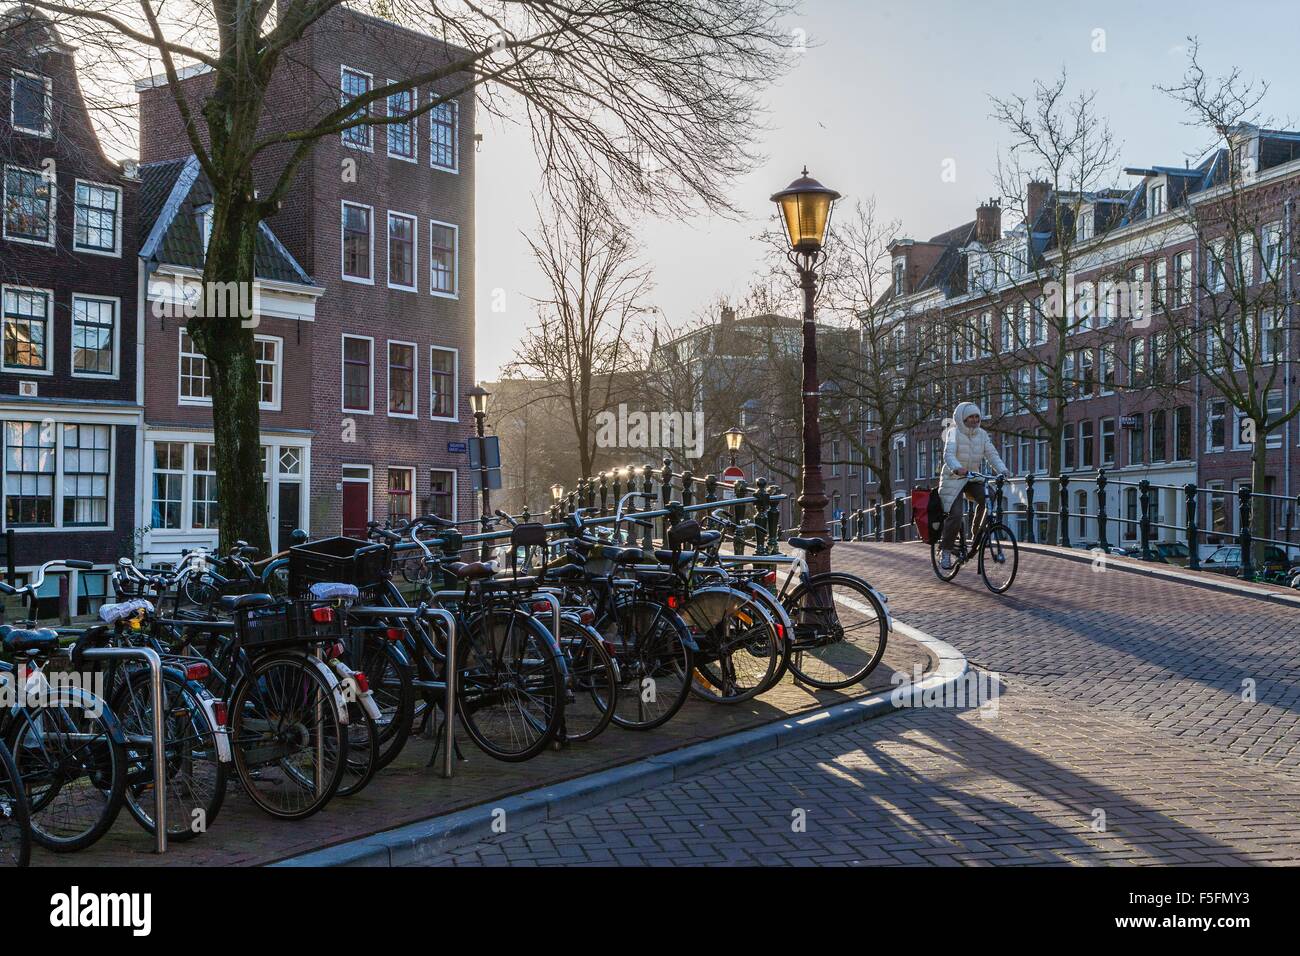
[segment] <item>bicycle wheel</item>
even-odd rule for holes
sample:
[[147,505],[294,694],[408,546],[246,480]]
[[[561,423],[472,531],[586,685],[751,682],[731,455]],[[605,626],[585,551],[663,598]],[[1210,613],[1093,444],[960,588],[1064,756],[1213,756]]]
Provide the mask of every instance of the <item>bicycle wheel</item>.
[[464,637],[457,692],[457,706],[462,723],[477,746],[493,758],[513,763],[536,757],[558,734],[564,701],[562,670],[551,636],[544,626],[529,616],[506,608],[493,608],[471,622]]
[[800,681],[822,689],[838,689],[860,682],[879,664],[885,650],[888,636],[887,616],[877,597],[864,580],[843,572],[830,572],[817,575],[802,583],[786,600],[786,606],[795,628],[794,647],[790,656],[790,668]]
[[958,531],[952,555],[953,560],[951,569],[947,571],[942,570],[939,543],[939,537],[934,537],[930,543],[930,554],[933,569],[937,576],[945,582],[950,581],[954,578],[960,569],[961,563],[957,556],[965,553],[965,530],[962,526]]
[[991,527],[984,537],[979,556],[979,571],[987,587],[995,593],[1003,593],[1008,590],[1014,581],[1018,567],[1018,547],[1014,534],[1004,525],[999,524]]
[[[216,818],[225,798],[229,767],[219,759],[216,732],[198,698],[179,675],[164,670],[163,697],[167,838],[180,843],[203,834]],[[111,705],[127,738],[127,779],[125,795],[127,810],[147,832],[154,833],[155,821],[152,685],[147,672],[132,668],[114,693]]]
[[649,730],[665,724],[681,709],[690,693],[690,676],[695,668],[689,629],[677,614],[663,605],[645,599],[632,599],[620,604],[598,629],[617,666],[619,679],[618,691],[612,721],[624,729]]
[[565,739],[571,742],[590,740],[604,731],[611,721],[618,697],[617,668],[602,642],[599,632],[565,616],[562,620],[560,644],[566,660],[567,672],[563,727]]
[[277,655],[259,658],[236,688],[230,706],[230,733],[234,763],[243,787],[252,801],[268,814],[281,819],[303,819],[321,810],[335,794],[346,769],[349,739],[340,719],[331,685],[310,660],[300,655]]
[[393,761],[406,745],[412,728],[415,708],[415,696],[412,669],[400,652],[391,642],[367,634],[360,657],[358,669],[366,674],[377,705],[381,713],[378,723],[380,752],[375,769],[381,769]]
[[32,837],[27,800],[11,753],[4,743],[0,741],[0,867],[24,867],[29,865]]
[[78,698],[64,706],[23,709],[16,717],[8,741],[17,775],[26,789],[32,838],[39,845],[54,852],[72,852],[91,846],[110,829],[123,805],[126,776],[126,751],[115,733],[114,718],[101,701]]
[[718,703],[738,703],[749,699],[769,687],[780,665],[781,645],[774,622],[769,614],[757,600],[742,592],[728,588],[710,588],[697,591],[681,610],[681,615],[692,628],[699,647],[692,676],[691,691],[700,698]]

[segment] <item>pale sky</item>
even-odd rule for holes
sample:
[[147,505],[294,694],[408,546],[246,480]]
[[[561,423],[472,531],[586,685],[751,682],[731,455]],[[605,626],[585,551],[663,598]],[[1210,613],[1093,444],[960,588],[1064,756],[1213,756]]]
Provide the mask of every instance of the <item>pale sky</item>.
[[[1073,90],[1097,90],[1097,109],[1109,119],[1124,165],[1176,164],[1206,144],[1154,84],[1174,84],[1184,73],[1186,35],[1200,37],[1202,63],[1214,74],[1239,66],[1247,77],[1267,80],[1271,88],[1264,107],[1280,125],[1300,126],[1300,74],[1294,63],[1300,20],[1298,0],[1185,0],[1177,4],[1003,0],[805,0],[804,15],[791,20],[788,27],[805,31],[810,45],[781,83],[767,94],[769,130],[756,143],[766,162],[734,186],[733,200],[747,215],[737,222],[716,218],[638,222],[636,226],[657,279],[652,299],[666,325],[683,325],[719,294],[740,294],[762,262],[762,249],[754,238],[772,209],[767,197],[795,177],[805,162],[813,176],[843,193],[847,201],[875,195],[878,218],[903,221],[903,234],[921,239],[970,220],[979,201],[995,192],[992,173],[1004,137],[989,115],[989,95],[1031,94],[1034,79],[1052,79],[1065,67]],[[531,229],[537,168],[526,131],[486,126],[477,169],[477,325],[478,379],[493,380],[533,317],[528,295],[545,292],[520,231]],[[493,292],[505,291],[506,312],[492,312]],[[940,179],[947,158],[956,161],[955,182]]]

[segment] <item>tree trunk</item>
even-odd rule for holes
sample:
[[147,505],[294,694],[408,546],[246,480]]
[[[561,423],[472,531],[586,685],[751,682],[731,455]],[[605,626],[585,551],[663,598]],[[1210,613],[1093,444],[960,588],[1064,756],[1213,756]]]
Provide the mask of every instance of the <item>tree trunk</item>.
[[[260,393],[254,349],[254,318],[204,309],[189,324],[191,337],[208,360],[214,410],[214,450],[220,532],[219,549],[225,554],[241,539],[265,554],[270,554],[267,505],[260,449]],[[220,201],[212,210],[212,225],[204,277],[204,289],[213,289],[216,283],[238,283],[236,301],[255,301],[251,294],[254,281],[254,246],[259,226],[255,205],[247,200]],[[230,297],[204,296],[203,305],[231,301]]]

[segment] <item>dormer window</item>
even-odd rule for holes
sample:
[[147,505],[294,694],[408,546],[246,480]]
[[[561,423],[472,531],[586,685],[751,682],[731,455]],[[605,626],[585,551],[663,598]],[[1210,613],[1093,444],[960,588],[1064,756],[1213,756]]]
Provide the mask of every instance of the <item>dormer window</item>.
[[1090,206],[1079,213],[1076,234],[1077,240],[1082,241],[1087,240],[1093,237],[1095,232],[1095,211]]
[[1148,207],[1148,218],[1153,218],[1162,214],[1166,211],[1166,183],[1157,181],[1148,187],[1147,203]]
[[906,267],[906,263],[904,259],[896,259],[893,265],[893,291],[895,296],[901,296],[905,294]]

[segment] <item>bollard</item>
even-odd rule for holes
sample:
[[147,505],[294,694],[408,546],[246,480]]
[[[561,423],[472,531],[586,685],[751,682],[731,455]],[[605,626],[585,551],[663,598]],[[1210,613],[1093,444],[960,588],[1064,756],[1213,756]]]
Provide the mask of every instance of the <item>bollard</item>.
[[1144,477],[1139,482],[1140,525],[1141,558],[1146,561],[1152,561],[1155,557],[1151,549],[1150,490],[1150,481]]
[[1100,469],[1096,480],[1098,497],[1098,510],[1097,517],[1099,533],[1099,546],[1104,552],[1109,551],[1108,530],[1108,520],[1106,508],[1106,491],[1107,479],[1104,469]]
[[1255,571],[1253,557],[1253,538],[1251,529],[1252,509],[1252,489],[1249,483],[1242,485],[1238,491],[1239,517],[1239,529],[1238,542],[1241,552],[1241,565],[1237,577],[1244,579],[1253,579]]
[[1024,508],[1026,525],[1026,535],[1025,540],[1030,543],[1036,543],[1034,523],[1035,475],[1031,470],[1026,476],[1025,482],[1026,490],[1026,499]]
[[1060,546],[1067,548],[1071,547],[1069,533],[1069,476],[1062,472],[1058,480],[1059,498],[1058,512],[1059,516],[1059,534],[1058,538]]
[[1187,536],[1187,544],[1189,551],[1189,558],[1188,569],[1193,570],[1200,570],[1197,516],[1197,488],[1194,483],[1189,482],[1184,487]]

